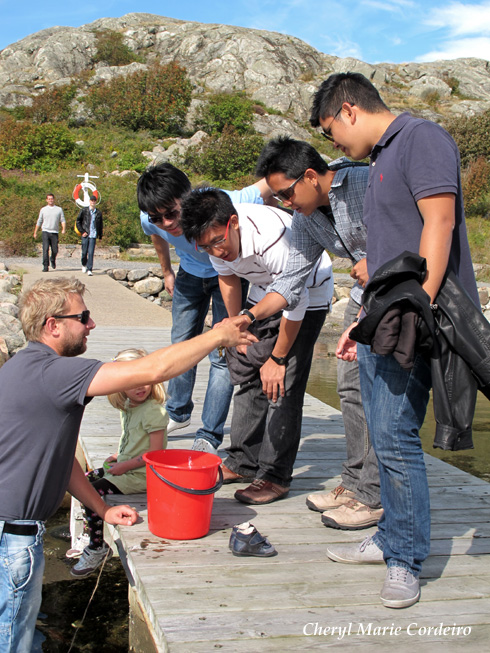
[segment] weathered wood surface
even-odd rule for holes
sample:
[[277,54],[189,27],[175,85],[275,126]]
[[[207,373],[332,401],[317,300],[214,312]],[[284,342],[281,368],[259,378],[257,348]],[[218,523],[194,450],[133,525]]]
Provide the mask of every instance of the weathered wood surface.
[[[244,506],[233,499],[237,485],[224,486],[215,497],[210,534],[205,538],[185,542],[166,540],[152,535],[148,529],[145,494],[119,498],[123,502],[129,502],[139,510],[143,521],[131,528],[121,528],[114,534],[129,578],[159,640],[160,649],[178,653],[299,651],[342,647],[346,650],[384,650],[393,647],[400,651],[487,651],[490,627],[490,485],[435,458],[425,456],[430,486],[432,523],[431,553],[422,570],[422,601],[407,610],[389,610],[380,605],[379,594],[385,571],[383,566],[342,565],[329,561],[325,552],[328,544],[360,541],[375,530],[352,532],[324,528],[319,514],[306,509],[305,498],[308,493],[337,486],[345,451],[342,420],[339,412],[309,396],[305,400],[303,435],[289,498],[267,506]],[[84,450],[91,463],[98,466],[107,455],[117,449],[120,427],[118,414],[104,398],[97,398],[87,407],[81,434]],[[123,347],[144,346],[150,351],[169,343],[169,329],[114,329],[101,327],[90,335],[89,355],[108,360]],[[266,559],[233,557],[227,548],[231,526],[250,519],[262,534],[267,535],[278,551],[277,557]],[[194,399],[196,405],[190,426],[169,437],[170,448],[190,448],[199,419],[209,368],[206,360],[199,365]],[[449,629],[445,634],[433,630],[441,625]],[[456,634],[456,627],[467,629]]]

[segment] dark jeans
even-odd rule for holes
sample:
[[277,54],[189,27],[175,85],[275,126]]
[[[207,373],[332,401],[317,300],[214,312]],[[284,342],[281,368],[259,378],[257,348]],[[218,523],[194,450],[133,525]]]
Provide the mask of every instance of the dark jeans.
[[285,380],[285,397],[279,397],[276,403],[271,402],[263,392],[259,368],[252,381],[240,385],[234,395],[233,414],[231,426],[231,445],[227,450],[228,456],[224,463],[230,470],[245,476],[268,480],[286,487],[291,484],[293,467],[300,442],[304,396],[311,366],[314,346],[323,325],[327,312],[323,311],[307,311],[300,330],[288,356]]
[[92,238],[88,237],[82,237],[81,246],[81,250],[82,254],[81,259],[81,264],[87,268],[87,271],[92,271],[93,267],[93,260],[96,243],[96,238]]
[[[58,241],[59,237],[58,233],[53,233],[42,230],[43,261],[43,266],[44,270],[48,270],[50,261],[53,268],[55,268],[56,263],[56,259],[58,252]],[[49,250],[51,247],[51,258],[49,255]]]

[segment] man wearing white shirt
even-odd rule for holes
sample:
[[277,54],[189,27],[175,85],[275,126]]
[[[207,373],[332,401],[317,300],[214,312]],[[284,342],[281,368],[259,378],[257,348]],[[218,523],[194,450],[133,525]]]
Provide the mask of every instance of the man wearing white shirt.
[[[268,503],[287,496],[301,433],[302,408],[314,347],[330,305],[333,292],[333,278],[330,260],[326,252],[314,266],[297,306],[291,311],[280,312],[253,325],[250,330],[260,339],[251,351],[227,350],[227,359],[232,383],[238,387],[235,393],[230,445],[227,458],[222,466],[225,482],[253,481],[248,487],[235,493],[235,499],[253,505]],[[241,313],[240,279],[245,277],[251,284],[245,314],[252,315],[249,310],[267,294],[269,287],[285,267],[290,253],[291,218],[288,213],[271,207],[248,204],[234,204],[226,194],[216,189],[197,189],[181,201],[181,225],[186,239],[196,241],[198,249],[209,253],[211,262],[218,273],[221,292],[230,318]]]
[[[62,233],[65,234],[66,223],[63,210],[61,207],[55,205],[55,199],[53,193],[48,193],[46,196],[47,205],[43,207],[40,211],[33,235],[34,239],[37,237],[39,227],[42,227],[43,263],[43,272],[48,272],[50,260],[53,269],[56,269],[56,259],[58,251],[59,228],[61,223]],[[51,256],[48,252],[51,248]]]

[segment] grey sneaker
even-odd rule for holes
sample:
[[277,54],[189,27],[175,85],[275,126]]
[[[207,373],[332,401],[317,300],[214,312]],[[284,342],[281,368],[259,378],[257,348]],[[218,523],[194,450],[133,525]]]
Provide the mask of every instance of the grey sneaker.
[[384,564],[383,552],[372,539],[372,536],[367,536],[361,544],[347,544],[330,546],[327,550],[327,556],[334,561],[347,564]]
[[191,419],[189,417],[188,419],[182,422],[178,422],[170,418],[167,427],[167,435],[176,430],[178,430],[187,427],[190,423]]
[[370,507],[354,499],[336,508],[324,512],[321,518],[322,523],[328,527],[344,530],[359,530],[371,527],[376,525],[383,514],[383,508],[375,509]]
[[314,511],[321,512],[337,508],[352,500],[355,493],[345,488],[341,485],[340,485],[328,493],[313,493],[309,495],[306,500],[306,504],[309,509]]
[[100,549],[93,550],[87,547],[84,549],[78,562],[70,571],[71,575],[78,578],[87,576],[97,569],[102,564],[107,557],[108,561],[113,555],[112,549],[105,543],[104,546]]
[[398,609],[408,607],[416,603],[420,597],[419,579],[413,575],[410,571],[403,567],[397,566],[390,566],[387,570],[386,577],[380,595],[381,601],[385,607]]
[[207,452],[208,453],[217,454],[218,450],[217,448],[213,446],[210,442],[203,438],[196,438],[193,443],[191,449],[195,451]]

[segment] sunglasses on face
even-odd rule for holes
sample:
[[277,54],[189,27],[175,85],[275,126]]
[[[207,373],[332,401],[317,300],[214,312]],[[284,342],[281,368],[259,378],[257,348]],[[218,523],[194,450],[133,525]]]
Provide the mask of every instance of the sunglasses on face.
[[[90,310],[85,310],[78,314],[62,315],[57,315],[49,316],[58,319],[65,319],[70,318],[79,320],[83,325],[87,325],[90,319]],[[46,323],[48,318],[46,318],[43,324],[43,327]]]
[[179,210],[176,209],[170,212],[167,212],[163,215],[152,215],[148,214],[148,221],[152,224],[163,224],[164,219],[168,221],[173,221],[179,218],[180,214]]
[[231,217],[230,217],[227,224],[225,233],[224,237],[216,241],[209,245],[203,245],[201,246],[196,243],[195,247],[198,252],[203,253],[209,253],[212,249],[217,248],[219,249],[225,242],[227,239],[230,221],[231,221]]
[[287,189],[280,190],[273,194],[272,196],[279,201],[289,201],[295,192],[295,187],[298,182],[304,177],[305,173],[304,171],[289,187],[285,188]]

